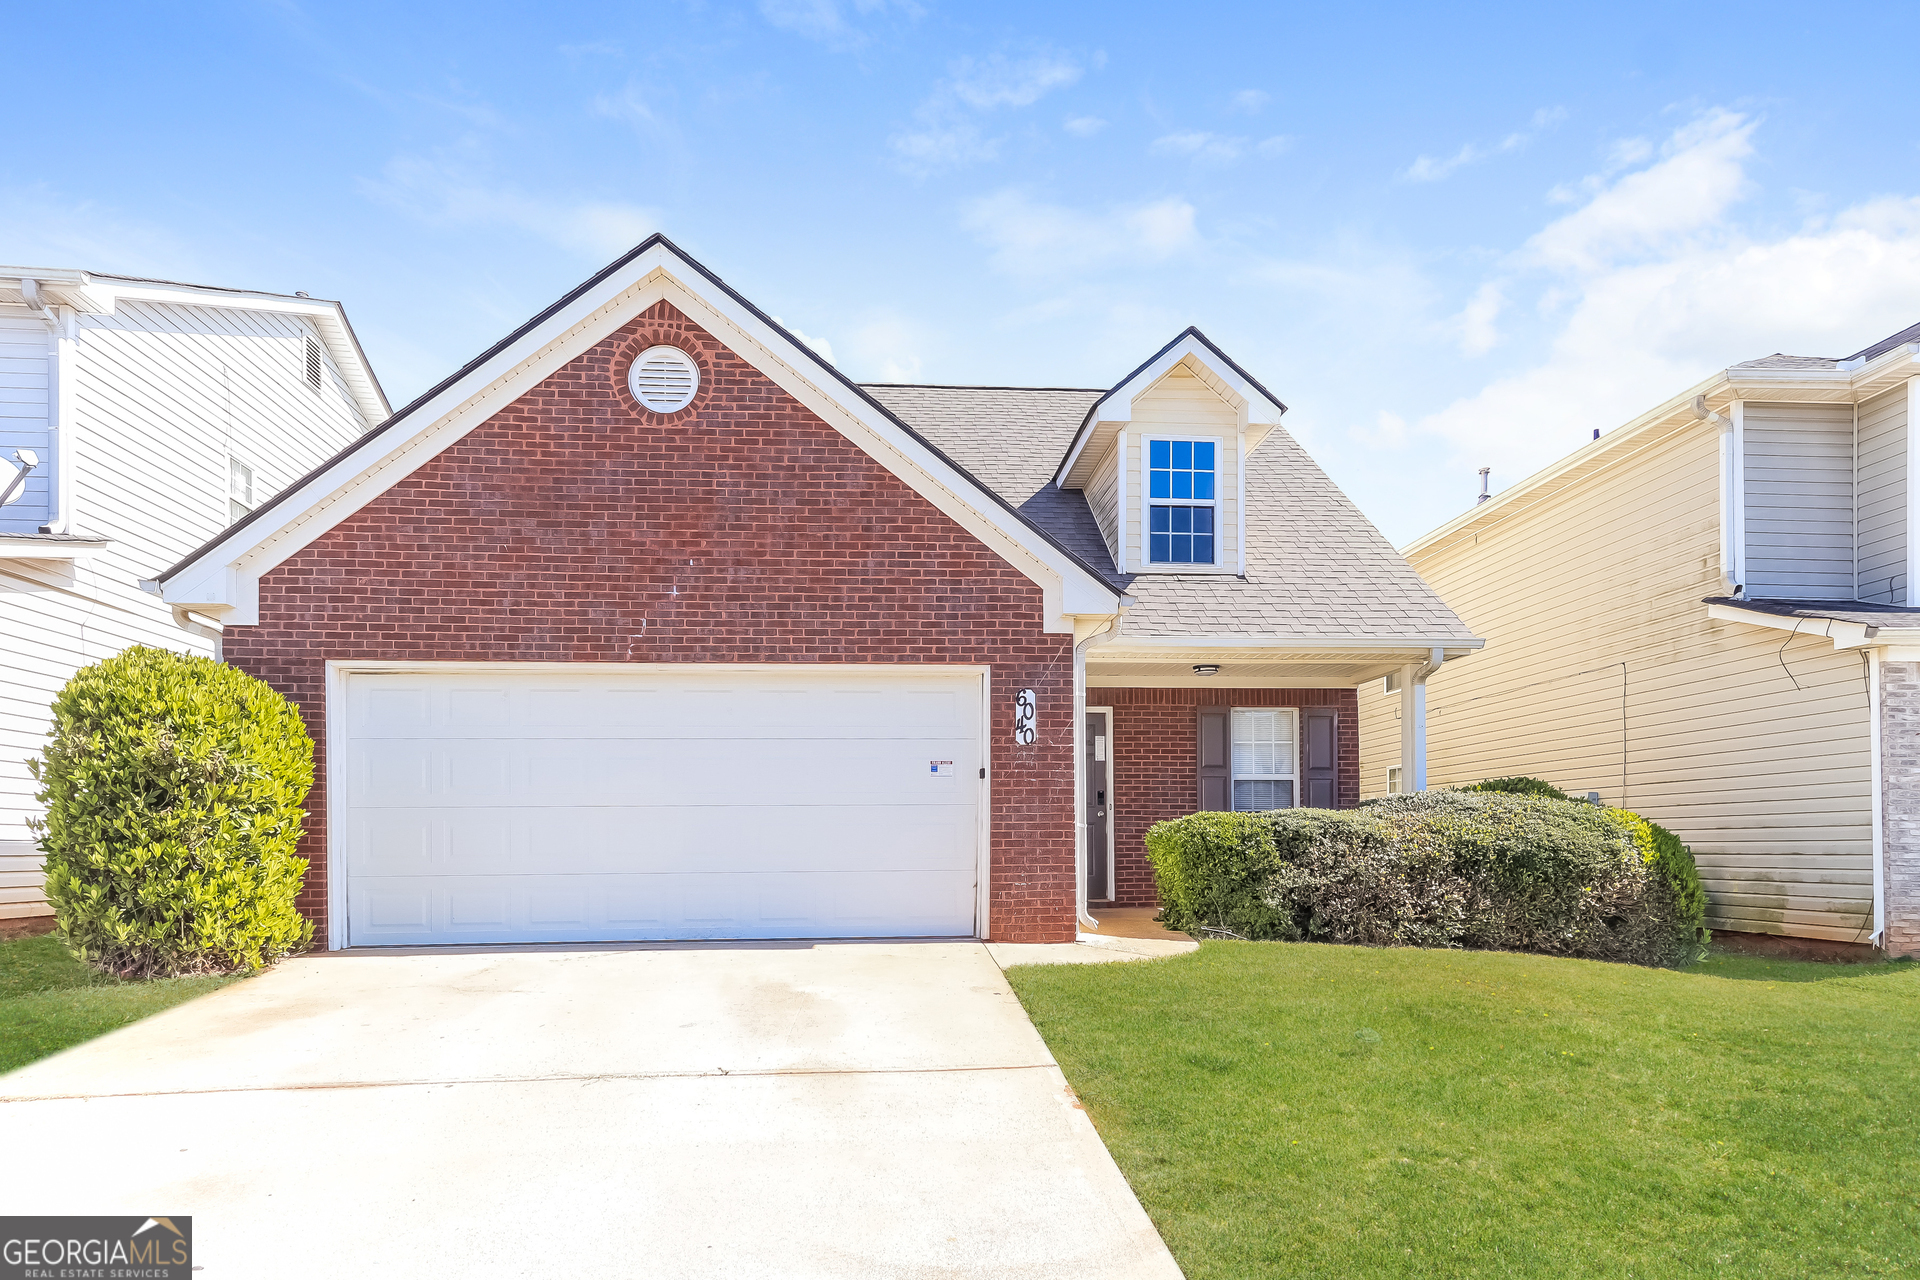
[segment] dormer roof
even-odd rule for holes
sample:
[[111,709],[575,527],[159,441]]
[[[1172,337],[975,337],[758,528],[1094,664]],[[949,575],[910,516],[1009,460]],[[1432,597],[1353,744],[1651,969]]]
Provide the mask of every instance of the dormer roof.
[[1083,489],[1110,440],[1134,417],[1134,402],[1178,368],[1183,368],[1215,392],[1237,414],[1241,428],[1247,432],[1246,447],[1249,453],[1280,420],[1287,407],[1195,327],[1188,327],[1091,405],[1052,477],[1058,488]]

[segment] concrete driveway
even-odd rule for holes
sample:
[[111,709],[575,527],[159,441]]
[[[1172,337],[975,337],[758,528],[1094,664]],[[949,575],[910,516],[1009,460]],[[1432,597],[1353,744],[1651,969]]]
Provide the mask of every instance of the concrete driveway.
[[959,1277],[1178,1277],[1178,1270],[981,943],[731,943],[357,952],[308,957],[0,1078],[0,1124],[10,1155],[0,1176],[6,1213],[190,1214],[204,1276]]

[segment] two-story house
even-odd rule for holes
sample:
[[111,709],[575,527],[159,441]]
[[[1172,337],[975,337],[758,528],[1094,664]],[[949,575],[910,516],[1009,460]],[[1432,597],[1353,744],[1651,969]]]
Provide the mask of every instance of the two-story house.
[[[1696,852],[1716,929],[1880,944],[1895,955],[1920,952],[1920,589],[1911,572],[1920,548],[1920,483],[1909,484],[1920,383],[1920,325],[1843,358],[1774,355],[1730,367],[1413,542],[1405,555],[1488,645],[1482,655],[1427,679],[1429,777],[1436,785],[1526,773],[1643,813],[1677,832]],[[1363,742],[1390,731],[1401,699],[1380,684],[1362,695]],[[1395,789],[1397,759],[1379,749],[1362,766],[1368,795]]]
[[960,935],[1019,941],[1065,941],[1107,906],[1154,902],[1140,837],[1150,823],[1197,810],[1355,804],[1360,786],[1356,688],[1390,670],[1424,671],[1479,644],[1278,423],[1285,405],[1197,331],[1184,332],[1109,389],[857,385],[708,270],[656,236],[585,282],[302,481],[158,576],[167,601],[222,622],[226,657],[298,703],[323,751],[304,853],[312,861],[302,904],[329,945],[674,938]]
[[217,654],[218,626],[141,589],[140,580],[247,514],[388,415],[385,399],[337,302],[171,283],[65,269],[0,267],[0,553],[0,911],[0,918],[44,914],[39,855],[27,822],[39,812],[26,762],[44,746],[52,698],[78,668],[136,644]]

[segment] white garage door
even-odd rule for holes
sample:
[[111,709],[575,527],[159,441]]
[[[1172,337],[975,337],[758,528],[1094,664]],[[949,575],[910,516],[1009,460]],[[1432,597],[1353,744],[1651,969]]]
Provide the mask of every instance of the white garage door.
[[346,675],[337,855],[345,861],[349,945],[644,939],[953,936],[974,934],[981,784],[982,676],[870,669],[840,672],[556,667],[546,671],[490,669]]

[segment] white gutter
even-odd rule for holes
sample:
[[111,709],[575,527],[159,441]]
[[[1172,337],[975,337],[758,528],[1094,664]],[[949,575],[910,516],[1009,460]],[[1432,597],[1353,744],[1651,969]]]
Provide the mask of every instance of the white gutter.
[[19,283],[24,302],[49,327],[47,427],[52,447],[47,521],[39,527],[42,533],[69,534],[75,531],[76,515],[74,468],[76,426],[74,421],[77,351],[77,324],[75,312],[70,306],[50,304],[33,277],[21,277]]

